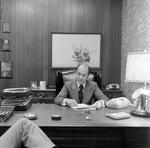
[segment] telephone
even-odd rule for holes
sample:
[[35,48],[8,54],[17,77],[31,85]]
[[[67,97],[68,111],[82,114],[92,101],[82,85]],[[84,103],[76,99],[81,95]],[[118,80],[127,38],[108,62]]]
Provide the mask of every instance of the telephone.
[[106,89],[109,90],[119,90],[120,88],[119,84],[110,84],[108,85],[107,85]]
[[119,109],[124,108],[128,106],[135,106],[125,97],[117,97],[119,98],[114,98],[110,100],[109,99],[106,103],[106,106],[110,108]]

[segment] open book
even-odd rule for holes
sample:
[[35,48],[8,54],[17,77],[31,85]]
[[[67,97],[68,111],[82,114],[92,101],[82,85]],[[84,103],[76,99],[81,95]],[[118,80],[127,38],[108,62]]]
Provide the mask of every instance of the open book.
[[96,108],[92,105],[88,105],[83,103],[81,104],[76,105],[78,106],[72,107],[72,108],[77,111],[78,110],[96,110]]

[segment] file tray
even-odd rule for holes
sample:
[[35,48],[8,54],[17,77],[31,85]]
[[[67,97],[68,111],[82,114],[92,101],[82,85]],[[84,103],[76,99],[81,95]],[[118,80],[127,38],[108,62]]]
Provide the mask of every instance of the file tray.
[[15,96],[13,97],[26,97],[32,94],[32,90],[28,88],[10,88],[8,89],[4,89],[2,93],[2,97],[6,98],[5,97],[7,98],[8,97],[12,96],[11,97]]
[[15,107],[13,106],[0,106],[0,122],[3,122],[7,120],[13,113]]

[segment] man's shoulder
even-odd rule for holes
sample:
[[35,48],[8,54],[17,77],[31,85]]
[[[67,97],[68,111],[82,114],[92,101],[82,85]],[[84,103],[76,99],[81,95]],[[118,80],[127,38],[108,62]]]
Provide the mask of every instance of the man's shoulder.
[[97,83],[95,81],[87,80],[87,84],[88,83],[92,85],[96,85]]
[[87,81],[86,83],[90,86],[95,87],[93,86],[97,86],[97,82],[88,80]]
[[73,80],[69,80],[71,81],[67,81],[63,84],[68,85],[72,85],[70,84],[74,83],[76,82]]

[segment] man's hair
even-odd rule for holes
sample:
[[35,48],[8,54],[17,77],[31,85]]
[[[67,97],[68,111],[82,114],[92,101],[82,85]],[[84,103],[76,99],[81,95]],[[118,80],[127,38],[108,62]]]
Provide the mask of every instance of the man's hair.
[[82,65],[89,67],[88,68],[88,76],[90,73],[90,68],[87,64],[83,63],[79,64],[76,68],[76,72],[78,68]]

